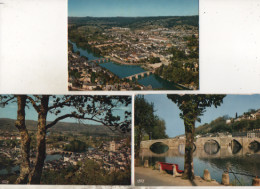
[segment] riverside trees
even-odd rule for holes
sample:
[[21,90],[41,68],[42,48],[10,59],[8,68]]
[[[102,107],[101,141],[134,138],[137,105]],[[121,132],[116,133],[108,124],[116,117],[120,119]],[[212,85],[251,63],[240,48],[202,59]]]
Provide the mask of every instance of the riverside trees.
[[[81,120],[88,120],[96,122],[106,126],[112,130],[112,131],[125,133],[130,131],[131,117],[131,112],[127,111],[123,112],[124,116],[120,116],[115,113],[115,110],[121,107],[127,107],[131,102],[131,96],[77,96],[65,95],[61,96],[51,95],[6,95],[4,96],[0,96],[0,102],[3,107],[11,103],[17,103],[18,110],[17,111],[17,120],[15,125],[19,131],[21,138],[21,154],[22,156],[20,170],[20,174],[16,181],[17,184],[40,184],[43,167],[46,154],[46,136],[47,130],[54,126],[58,122],[67,118],[73,118]],[[30,138],[25,123],[25,107],[33,107],[38,114],[37,137],[37,144],[36,161],[32,169],[30,166]],[[56,119],[47,123],[47,114],[52,114],[56,116]]]
[[183,178],[192,180],[194,179],[193,160],[193,146],[195,130],[195,122],[198,121],[200,122],[200,118],[198,117],[202,116],[205,111],[206,107],[211,107],[213,104],[216,108],[219,106],[223,103],[223,99],[226,95],[182,95],[168,94],[167,97],[171,100],[178,106],[181,111],[180,116],[180,118],[184,120],[185,132],[186,139],[185,146],[185,156],[184,169]]
[[164,120],[162,120],[157,116],[155,114],[154,106],[153,104],[146,101],[143,96],[139,95],[140,96],[136,96],[135,101],[135,157],[138,158],[139,156],[140,148],[140,144],[142,140],[145,133],[150,134],[152,134],[152,139],[157,139],[168,138],[168,137],[165,132],[165,128],[166,129]]

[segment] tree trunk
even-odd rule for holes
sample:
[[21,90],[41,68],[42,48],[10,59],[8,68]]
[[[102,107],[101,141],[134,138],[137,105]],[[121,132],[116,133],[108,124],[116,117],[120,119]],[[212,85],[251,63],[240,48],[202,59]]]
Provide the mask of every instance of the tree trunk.
[[135,131],[136,136],[136,140],[135,153],[135,158],[138,159],[139,158],[140,150],[140,146],[142,138],[142,132],[140,127],[138,125],[136,128],[136,133]]
[[28,180],[28,178],[30,171],[30,159],[29,161],[30,155],[30,138],[25,123],[25,115],[26,95],[18,95],[17,98],[17,103],[18,107],[17,114],[17,119],[15,123],[15,125],[19,131],[21,138],[21,159],[20,170],[20,174],[15,183],[18,184],[26,184]]
[[185,143],[185,157],[184,168],[184,172],[182,178],[192,180],[194,179],[194,175],[193,160],[193,151],[195,128],[195,121],[191,123],[186,123],[188,122],[184,121],[185,127],[186,142]]
[[37,141],[37,147],[36,162],[34,168],[31,173],[29,177],[29,183],[32,184],[40,184],[41,177],[45,159],[46,157],[46,121],[48,109],[48,106],[49,96],[43,96],[41,100],[40,112],[38,112],[38,122]]

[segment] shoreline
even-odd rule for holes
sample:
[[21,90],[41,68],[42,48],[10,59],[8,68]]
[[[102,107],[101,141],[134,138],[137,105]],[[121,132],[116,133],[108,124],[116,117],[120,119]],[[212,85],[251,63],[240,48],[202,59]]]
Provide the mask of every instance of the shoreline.
[[171,175],[166,173],[162,173],[158,170],[155,170],[151,168],[137,167],[135,167],[135,186],[224,186],[214,180],[210,181],[206,181],[204,180],[199,176],[195,176],[195,178],[193,181],[187,180],[185,180],[180,177],[174,177]]

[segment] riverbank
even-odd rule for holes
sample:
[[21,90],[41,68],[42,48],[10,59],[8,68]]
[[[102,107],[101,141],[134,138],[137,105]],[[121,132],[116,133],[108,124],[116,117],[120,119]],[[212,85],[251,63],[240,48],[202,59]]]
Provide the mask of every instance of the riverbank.
[[125,62],[113,57],[108,56],[106,57],[111,59],[110,60],[116,63],[126,65],[138,66],[142,66],[146,64],[145,63],[141,64],[143,63],[129,63]]
[[135,185],[138,186],[222,186],[221,184],[216,181],[213,181],[209,182],[204,180],[200,177],[195,175],[195,179],[193,181],[185,180],[180,177],[174,177],[171,175],[166,173],[162,173],[161,174],[159,170],[153,170],[152,168],[136,167],[135,168]]

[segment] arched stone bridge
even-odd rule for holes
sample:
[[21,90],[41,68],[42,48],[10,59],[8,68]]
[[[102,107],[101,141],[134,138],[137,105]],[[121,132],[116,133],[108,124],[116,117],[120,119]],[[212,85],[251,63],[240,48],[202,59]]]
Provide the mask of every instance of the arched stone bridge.
[[99,63],[97,64],[101,63],[105,63],[110,62],[110,58],[102,58],[98,59],[88,61],[90,62]]
[[125,77],[127,79],[131,80],[131,82],[134,78],[137,79],[140,77],[142,78],[143,77],[148,76],[154,73],[154,71],[146,71],[144,72],[143,72],[135,74]]
[[[241,145],[241,149],[238,155],[243,155],[252,151],[249,147],[254,142],[258,142],[259,145],[260,143],[260,138],[235,137],[203,137],[196,139],[194,143],[195,148],[194,155],[203,156],[208,156],[208,154],[203,155],[204,151],[204,146],[206,142],[213,141],[217,143],[220,149],[220,151],[214,156],[228,156],[232,154],[232,148],[235,143],[239,145]],[[157,156],[156,154],[150,151],[150,147],[154,144],[157,143],[161,143],[166,144],[169,148],[169,152],[166,153],[173,153],[176,155],[184,155],[179,153],[185,149],[180,149],[180,148],[184,148],[185,144],[185,138],[171,138],[167,139],[164,139],[152,140],[142,141],[140,147],[142,152]],[[163,157],[163,154],[158,155]]]

